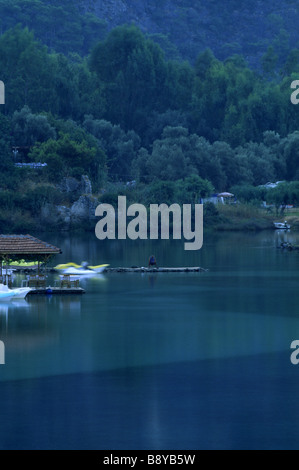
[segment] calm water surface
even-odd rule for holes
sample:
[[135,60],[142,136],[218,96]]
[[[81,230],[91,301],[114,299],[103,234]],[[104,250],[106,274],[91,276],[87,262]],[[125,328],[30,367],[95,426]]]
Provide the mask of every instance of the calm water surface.
[[[0,367],[0,449],[281,449],[299,448],[299,402],[297,396],[299,385],[299,368],[290,364],[290,343],[299,337],[299,252],[284,253],[274,247],[285,237],[298,244],[299,235],[267,232],[260,234],[232,234],[206,235],[203,249],[198,252],[185,252],[181,242],[99,242],[94,235],[42,234],[38,236],[62,248],[63,253],[55,262],[88,261],[92,264],[108,263],[112,266],[146,265],[149,255],[155,254],[161,266],[202,266],[210,270],[206,274],[111,274],[83,280],[81,284],[87,292],[84,297],[31,297],[25,302],[0,303],[0,338],[6,346],[6,365]],[[49,283],[53,283],[56,276],[50,276]]]

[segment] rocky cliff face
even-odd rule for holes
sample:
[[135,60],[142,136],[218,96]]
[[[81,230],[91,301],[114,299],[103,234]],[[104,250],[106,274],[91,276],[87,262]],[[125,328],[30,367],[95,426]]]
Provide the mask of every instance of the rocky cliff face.
[[19,23],[34,31],[37,38],[54,50],[67,54],[71,51],[86,56],[97,42],[104,39],[108,31],[119,25],[135,23],[143,31],[160,44],[165,51],[167,57],[194,61],[201,51],[210,48],[218,58],[222,60],[234,54],[242,54],[252,66],[259,66],[260,58],[273,43],[282,62],[283,55],[299,44],[299,5],[298,0],[239,0],[68,0],[62,3],[61,0],[40,0],[37,8],[35,0],[2,0],[0,3],[1,33]]
[[[144,32],[155,35],[160,34],[166,35],[171,42],[175,44],[182,58],[194,60],[200,51],[210,47],[219,59],[223,59],[235,53],[242,53],[252,65],[256,64],[259,58],[266,50],[269,44],[276,40],[287,49],[296,46],[299,40],[297,25],[299,21],[299,6],[297,0],[287,0],[283,2],[279,0],[264,1],[260,0],[227,0],[223,2],[216,0],[204,1],[197,0],[85,0],[98,16],[105,20],[111,28],[121,24],[135,22]],[[287,36],[282,36],[282,31],[286,32]]]
[[82,176],[81,182],[74,178],[70,177],[65,178],[59,183],[58,188],[60,191],[65,193],[75,201],[72,204],[64,205],[45,204],[41,210],[41,221],[52,226],[55,226],[62,230],[68,230],[71,228],[81,228],[89,225],[96,220],[95,215],[95,211],[98,204],[98,199],[92,195],[92,186],[88,176]]

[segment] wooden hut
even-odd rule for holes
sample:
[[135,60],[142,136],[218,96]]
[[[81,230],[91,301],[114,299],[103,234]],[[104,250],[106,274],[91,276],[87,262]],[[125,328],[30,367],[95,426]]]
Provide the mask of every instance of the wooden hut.
[[[10,261],[16,261],[25,260],[26,262],[35,261],[37,262],[38,268],[37,277],[40,277],[40,263],[46,263],[54,256],[62,253],[60,249],[46,242],[40,240],[29,235],[0,235],[0,283],[9,283],[8,265]],[[3,274],[3,264],[6,265],[6,274]]]

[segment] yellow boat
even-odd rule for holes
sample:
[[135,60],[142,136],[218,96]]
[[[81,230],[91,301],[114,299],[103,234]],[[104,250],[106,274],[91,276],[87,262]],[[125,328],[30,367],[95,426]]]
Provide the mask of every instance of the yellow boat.
[[82,266],[79,265],[74,263],[66,263],[68,264],[63,264],[57,265],[54,269],[59,271],[62,270],[69,269],[67,268],[73,267],[77,269],[82,269]]
[[[77,263],[70,263],[57,265],[54,269],[58,271],[63,271],[61,272],[67,271],[68,274],[80,274],[81,271],[82,273],[83,274],[89,274],[92,272],[99,274],[103,273],[103,272],[109,265],[110,264],[106,264],[95,266],[86,266],[75,264]],[[70,270],[73,268],[73,269],[72,273]]]
[[109,264],[102,264],[104,265],[94,266],[88,266],[89,269],[94,271],[98,273],[99,274],[103,272],[108,266],[109,268]]

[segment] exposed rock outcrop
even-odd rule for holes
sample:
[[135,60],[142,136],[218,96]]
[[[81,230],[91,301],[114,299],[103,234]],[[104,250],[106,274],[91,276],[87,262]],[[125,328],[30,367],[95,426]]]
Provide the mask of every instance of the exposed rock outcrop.
[[46,204],[42,207],[40,217],[42,223],[48,224],[62,230],[68,230],[73,227],[79,227],[92,221],[95,220],[95,210],[98,204],[98,199],[92,195],[92,185],[90,180],[87,175],[82,175],[81,182],[74,178],[70,177],[65,177],[57,186],[60,191],[67,194],[70,201],[75,201],[71,206],[63,205]]
[[69,208],[65,206],[57,206],[53,204],[45,204],[41,210],[41,222],[51,225],[64,230],[69,230],[71,223],[71,212]]
[[67,194],[76,193],[79,195],[83,195],[86,194],[91,195],[92,193],[92,185],[90,180],[88,176],[86,175],[82,175],[81,180],[82,181],[79,181],[75,178],[71,177],[67,177],[63,178],[61,182],[57,186],[60,191]]
[[98,204],[98,199],[91,195],[82,195],[72,206],[70,210],[71,219],[71,223],[74,225],[79,224],[83,221],[90,221],[95,220],[95,211]]
[[81,194],[84,195],[92,195],[92,185],[90,180],[87,175],[82,175],[80,189]]
[[78,191],[80,187],[80,184],[78,180],[72,177],[66,177],[59,183],[58,187],[61,192],[69,193],[73,193]]

